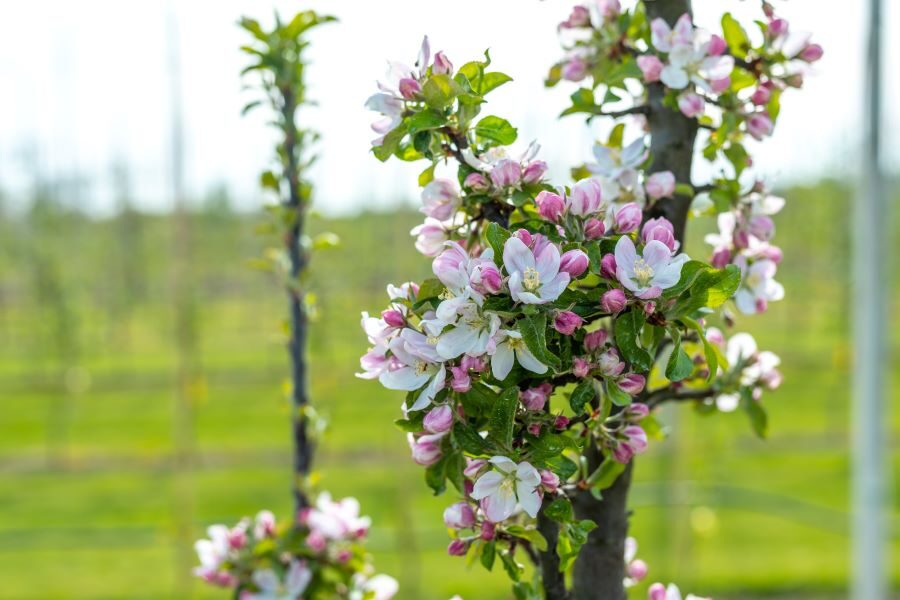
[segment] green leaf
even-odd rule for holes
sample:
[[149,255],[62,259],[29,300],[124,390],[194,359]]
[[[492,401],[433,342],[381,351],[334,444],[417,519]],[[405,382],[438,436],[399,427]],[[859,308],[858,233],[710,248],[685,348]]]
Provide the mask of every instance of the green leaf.
[[768,433],[768,420],[766,411],[759,401],[753,399],[749,392],[742,394],[743,406],[749,418],[753,430],[756,435],[761,438],[766,438]]
[[481,564],[489,571],[491,571],[495,561],[496,553],[496,544],[493,540],[484,545],[481,555]]
[[528,315],[524,318],[518,321],[518,328],[528,349],[534,354],[538,361],[553,368],[555,370],[559,370],[561,363],[560,359],[548,350],[546,344],[546,339],[547,319],[546,314],[541,313],[536,315]]
[[701,272],[686,293],[681,296],[667,314],[671,318],[678,318],[684,316],[689,316],[701,309],[706,308],[714,309],[725,303],[739,288],[741,281],[740,269],[734,265],[729,265],[725,268],[720,270],[709,268]]
[[462,421],[458,421],[454,424],[452,435],[458,446],[466,452],[476,456],[487,453],[488,447],[485,441],[472,426]]
[[518,387],[510,387],[503,391],[498,397],[493,408],[490,419],[489,428],[489,437],[505,449],[511,448],[512,442],[514,421],[517,407],[519,402],[518,397],[519,390]]
[[705,332],[698,322],[692,319],[682,316],[681,320],[685,325],[696,332],[701,340],[704,347],[704,352],[709,372],[706,382],[712,382],[717,375],[719,364],[719,358],[720,350],[708,341]]
[[488,225],[486,234],[487,240],[494,252],[494,259],[498,264],[502,259],[504,245],[510,236],[510,232],[501,227],[496,223],[492,222]]
[[517,563],[512,555],[509,551],[503,550],[499,552],[503,566],[510,578],[514,581],[518,582],[524,569],[522,566]]
[[546,538],[538,531],[534,529],[527,529],[517,525],[513,525],[505,528],[506,532],[515,537],[529,541],[537,550],[544,552],[547,550],[548,546]]
[[607,456],[597,469],[588,477],[587,482],[597,489],[601,490],[606,489],[611,486],[625,469],[625,465],[617,461],[611,456]]
[[480,88],[477,90],[482,96],[506,83],[512,81],[512,77],[501,72],[488,72],[483,75]]
[[402,123],[385,135],[381,145],[372,147],[373,152],[377,159],[384,162],[394,154],[398,149],[402,140],[407,133],[405,123]]
[[517,129],[512,126],[507,120],[496,116],[486,116],[480,120],[474,128],[476,135],[481,138],[493,141],[503,145],[508,145],[514,143],[517,137]]
[[446,471],[447,457],[445,456],[436,463],[427,467],[425,473],[426,484],[433,490],[435,496],[442,494],[446,488],[445,479],[446,481]]
[[451,482],[460,494],[466,495],[464,471],[466,464],[464,455],[460,452],[453,452],[447,456],[445,467],[445,475]]
[[545,460],[545,465],[553,472],[558,475],[561,481],[566,481],[572,477],[578,470],[578,465],[568,458],[562,455],[558,455],[547,460]]
[[708,264],[701,261],[694,260],[690,260],[682,266],[679,282],[674,286],[664,291],[663,298],[673,298],[679,296],[692,285],[699,275],[704,271],[710,268]]
[[260,176],[260,184],[263,189],[268,189],[278,192],[280,187],[278,179],[273,172],[269,171],[264,171]]
[[425,110],[416,113],[406,119],[406,123],[409,134],[415,134],[421,131],[429,130],[442,127],[447,124],[447,119],[443,115],[431,110]]
[[607,394],[612,403],[618,406],[626,406],[632,403],[632,397],[620,388],[617,383],[611,380],[607,380],[606,387]]
[[749,38],[746,32],[737,20],[729,13],[725,13],[721,21],[724,39],[727,43],[732,54],[737,58],[741,59],[746,58],[748,52],[751,48]]
[[645,318],[643,312],[633,309],[621,315],[615,320],[614,329],[616,344],[625,358],[629,362],[639,371],[649,371],[652,365],[652,356],[639,345],[639,339]]
[[611,130],[606,146],[613,148],[622,148],[623,143],[624,127],[624,123],[619,123]]
[[574,510],[570,501],[564,497],[559,497],[547,506],[543,508],[544,515],[553,520],[562,523],[572,521],[574,518]]
[[680,331],[674,327],[669,329],[669,333],[672,338],[674,346],[667,362],[665,373],[666,377],[672,382],[677,382],[683,380],[693,371],[694,365],[692,360],[682,348]]
[[584,408],[593,401],[596,395],[594,387],[594,380],[590,378],[582,381],[571,394],[569,401],[571,407],[574,413],[578,415],[584,412]]
[[428,185],[434,178],[434,172],[436,164],[432,163],[429,167],[422,171],[418,177],[418,183],[420,187],[424,187]]
[[452,103],[457,95],[462,91],[458,83],[453,80],[448,74],[438,74],[430,77],[425,83],[422,89],[422,94],[429,107],[438,110],[443,110]]

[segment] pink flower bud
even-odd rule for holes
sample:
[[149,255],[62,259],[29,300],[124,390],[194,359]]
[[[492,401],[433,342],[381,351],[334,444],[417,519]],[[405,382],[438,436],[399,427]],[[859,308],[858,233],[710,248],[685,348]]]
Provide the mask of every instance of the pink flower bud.
[[473,172],[466,176],[463,185],[475,192],[483,192],[490,189],[490,183],[486,177],[481,173],[477,172]]
[[648,316],[652,315],[656,309],[656,302],[652,301],[644,302],[643,308],[644,312]]
[[575,215],[584,217],[595,214],[602,208],[602,193],[600,181],[592,177],[580,181],[574,185],[571,195],[566,199],[570,213]]
[[439,254],[444,247],[444,243],[448,240],[448,235],[446,230],[438,220],[428,217],[424,223],[416,227],[411,230],[411,235],[416,236],[415,247],[421,253],[426,256],[435,256]]
[[718,94],[728,90],[731,84],[731,80],[730,76],[722,78],[709,81],[710,87],[713,92]]
[[229,547],[237,550],[242,548],[246,544],[247,538],[245,527],[237,526],[230,530],[227,538]]
[[605,232],[605,224],[602,220],[592,217],[585,222],[584,229],[584,235],[587,240],[593,240],[601,238]]
[[764,0],[762,4],[762,8],[764,13],[766,17],[770,19],[774,18],[774,8],[772,4],[768,1]]
[[679,95],[678,100],[678,106],[683,115],[689,118],[694,118],[702,114],[705,110],[705,100],[697,94],[690,92]]
[[583,324],[583,319],[575,313],[570,311],[560,311],[554,320],[553,325],[555,330],[564,335],[572,335],[576,329]]
[[605,20],[609,20],[618,16],[621,11],[621,6],[619,0],[597,0],[596,3],[598,10]]
[[752,103],[758,106],[764,105],[768,103],[771,97],[771,91],[768,87],[764,86],[759,86],[752,95],[750,99]]
[[443,519],[446,526],[452,529],[463,529],[472,527],[476,520],[474,511],[469,503],[465,502],[458,502],[446,508],[443,514]]
[[713,267],[721,269],[728,265],[732,261],[731,251],[726,247],[719,247],[714,250],[711,259],[711,264]]
[[554,423],[554,427],[558,430],[563,430],[567,428],[570,422],[569,418],[563,415],[556,416]]
[[630,446],[626,443],[619,443],[612,451],[613,459],[622,464],[627,464],[634,455],[634,452]]
[[779,18],[775,18],[770,21],[769,26],[769,32],[772,37],[779,37],[788,33],[789,27],[788,23],[785,19]]
[[587,74],[588,66],[584,59],[576,56],[571,58],[563,65],[561,74],[563,79],[575,82],[583,80]]
[[590,26],[590,12],[586,6],[576,5],[573,9],[567,20],[560,23],[559,28],[563,29],[578,28]]
[[727,48],[727,44],[723,38],[717,35],[713,34],[710,38],[707,49],[707,54],[710,56],[719,56],[723,54]]
[[593,352],[597,350],[605,344],[608,338],[608,334],[607,330],[602,328],[585,335],[583,343],[586,351]]
[[535,240],[536,236],[532,236],[531,233],[524,229],[518,229],[513,235],[522,241],[525,246],[531,247]]
[[432,70],[433,74],[450,74],[453,70],[453,65],[449,59],[446,56],[443,51],[440,51],[435,54]]
[[640,454],[646,449],[648,445],[646,433],[639,425],[631,425],[624,428],[623,432],[627,437],[627,443],[636,454]]
[[527,426],[527,430],[530,434],[536,437],[540,435],[541,429],[541,423],[533,423]]
[[468,543],[461,539],[452,539],[448,546],[447,551],[450,556],[466,556],[468,549]]
[[615,215],[615,227],[617,232],[625,234],[637,230],[641,223],[643,215],[641,209],[637,204],[632,202],[626,204],[619,208]]
[[616,377],[621,374],[624,369],[625,365],[620,359],[617,351],[615,348],[611,348],[599,356],[598,366],[602,374],[609,377]]
[[633,421],[639,421],[649,415],[649,407],[645,404],[636,402],[629,405],[625,410],[625,412],[628,418]]
[[666,600],[666,587],[661,583],[653,583],[648,590],[648,600]]
[[616,314],[620,312],[625,308],[627,300],[624,293],[621,289],[615,288],[606,292],[601,296],[600,305],[603,311],[612,314]]
[[648,83],[659,81],[660,75],[664,67],[663,63],[656,55],[642,55],[637,57],[637,64],[642,72],[644,81]]
[[399,85],[399,90],[401,95],[404,99],[411,100],[415,98],[421,91],[421,86],[417,80],[412,78],[407,77],[400,80]]
[[746,229],[742,228],[737,228],[733,233],[733,243],[736,248],[740,249],[744,249],[748,247],[749,243],[749,234]]
[[536,160],[528,164],[523,171],[522,176],[522,180],[526,183],[536,183],[541,180],[543,176],[546,172],[548,167],[546,162],[541,160]]
[[648,566],[643,560],[635,559],[627,566],[627,574],[633,581],[638,582],[642,581],[646,576],[648,572]]
[[306,545],[315,552],[320,553],[325,551],[327,547],[327,540],[321,532],[317,531],[312,531],[307,537],[305,541]]
[[423,435],[417,438],[410,433],[408,438],[414,462],[423,466],[429,466],[439,461],[442,456],[441,442],[444,434]]
[[610,252],[602,257],[601,262],[601,276],[610,279],[616,279],[616,275],[617,265],[615,255]]
[[565,211],[565,202],[558,194],[544,190],[539,193],[535,200],[539,213],[546,221],[557,222]]
[[520,400],[526,409],[533,411],[542,411],[552,390],[552,385],[548,383],[544,383],[538,386],[524,390],[520,394]]
[[480,267],[480,287],[488,294],[497,294],[502,288],[502,276],[497,266],[491,262],[485,262]]
[[386,310],[381,313],[382,318],[385,322],[387,324],[392,327],[404,327],[406,323],[404,316],[400,311],[393,309]]
[[750,234],[763,241],[768,241],[774,234],[775,227],[774,222],[768,215],[758,215],[752,217],[750,220],[748,229]]
[[635,374],[629,374],[619,380],[618,383],[619,387],[629,395],[633,396],[641,392],[645,388],[646,380],[643,375]]
[[676,182],[674,174],[670,171],[662,171],[654,173],[648,177],[645,186],[648,195],[652,199],[656,200],[662,198],[674,196]]
[[804,78],[802,73],[796,73],[787,77],[783,80],[786,85],[793,88],[801,88],[804,82]]
[[447,431],[452,427],[454,417],[452,408],[448,404],[444,404],[434,407],[425,417],[423,423],[424,428],[431,433],[442,433]]
[[585,273],[589,265],[589,259],[587,255],[584,251],[578,249],[574,249],[563,253],[560,259],[560,265],[559,269],[569,274],[572,279],[576,279]]
[[352,551],[345,549],[341,549],[338,553],[336,557],[338,562],[342,564],[346,564],[352,557]]
[[461,201],[458,187],[455,181],[441,178],[436,178],[427,184],[421,194],[423,205],[420,211],[426,215],[441,221],[449,219],[456,211]]
[[464,369],[478,373],[483,372],[487,366],[486,360],[482,357],[476,357],[465,355],[461,361],[461,365]]
[[576,377],[581,378],[587,377],[590,371],[591,367],[590,361],[584,358],[580,357],[573,358],[573,373]]
[[502,188],[517,185],[520,181],[522,174],[521,165],[517,162],[507,159],[503,159],[496,164],[490,174],[491,179],[495,186]]
[[495,524],[485,519],[482,524],[481,535],[481,539],[487,541],[494,539],[495,535]]
[[466,457],[466,466],[463,471],[464,475],[469,478],[474,479],[485,465],[487,465],[487,460],[483,459],[474,459]]
[[747,129],[751,136],[758,140],[761,140],[765,137],[771,135],[773,128],[772,122],[768,115],[763,113],[754,113],[747,118],[746,123]]
[[556,491],[560,483],[559,477],[551,471],[547,470],[540,470],[541,484],[547,492],[552,493]]
[[783,253],[780,247],[772,245],[768,245],[761,250],[760,255],[764,258],[771,260],[777,264],[781,262],[783,258]]
[[799,56],[803,60],[810,63],[815,62],[821,59],[824,52],[822,47],[818,44],[808,44],[801,52]]

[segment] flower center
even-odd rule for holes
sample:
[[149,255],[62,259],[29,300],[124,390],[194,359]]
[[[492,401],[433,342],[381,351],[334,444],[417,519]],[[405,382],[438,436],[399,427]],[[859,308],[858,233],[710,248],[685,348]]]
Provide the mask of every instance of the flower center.
[[420,360],[416,360],[414,366],[414,370],[416,375],[421,375],[425,373],[428,366],[425,362]]
[[524,341],[522,338],[512,337],[507,338],[507,343],[510,349],[513,350],[524,348]]
[[530,292],[534,292],[539,289],[541,284],[538,271],[532,267],[527,267],[524,272],[523,287]]
[[641,287],[645,287],[649,285],[653,277],[654,273],[653,269],[646,262],[643,258],[636,258],[633,269],[634,273],[634,277],[636,281]]

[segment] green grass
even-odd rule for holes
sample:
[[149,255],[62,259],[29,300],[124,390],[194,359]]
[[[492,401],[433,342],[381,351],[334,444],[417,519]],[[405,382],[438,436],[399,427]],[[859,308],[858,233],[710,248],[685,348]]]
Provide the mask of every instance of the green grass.
[[[140,217],[123,245],[122,220],[93,222],[44,209],[28,226],[0,222],[0,237],[6,241],[0,263],[0,599],[227,598],[189,578],[190,545],[209,522],[232,522],[265,507],[289,515],[288,408],[282,389],[286,365],[281,327],[283,294],[267,276],[243,266],[264,243],[253,232],[256,217],[202,214],[194,218],[194,256],[190,263],[195,297],[199,376],[192,387],[192,458],[187,469],[175,469],[174,413],[176,353],[173,346],[170,221],[161,217]],[[774,597],[839,598],[848,578],[849,426],[850,349],[847,316],[853,294],[847,283],[846,191],[834,183],[789,191],[790,203],[777,224],[787,260],[778,274],[789,294],[764,317],[738,319],[763,345],[782,356],[786,381],[781,390],[766,397],[772,435],[766,442],[754,439],[742,414],[703,417],[682,406],[663,413],[674,434],[638,460],[633,497],[633,529],[654,579],[676,580],[685,588],[722,598]],[[375,521],[369,545],[380,569],[400,578],[404,600],[445,600],[456,592],[471,600],[509,598],[506,578],[445,555],[447,537],[439,515],[453,497],[431,498],[418,467],[411,463],[403,434],[392,427],[402,397],[353,376],[366,342],[358,329],[358,311],[382,308],[385,284],[424,276],[430,265],[412,253],[407,233],[418,216],[402,213],[316,222],[316,228],[336,231],[344,241],[341,248],[316,255],[312,277],[319,309],[311,341],[313,398],[332,425],[320,447],[317,462],[324,486],[339,495],[355,494]],[[894,438],[900,430],[900,363],[891,362],[893,399],[887,426]],[[899,509],[892,505],[891,564],[895,585],[900,586]],[[892,445],[892,481],[900,481],[900,450]],[[142,286],[127,286],[121,273],[137,272]],[[707,251],[694,242],[688,252],[702,257]],[[900,308],[900,296],[894,294],[892,315]],[[694,238],[709,223],[695,223]],[[893,334],[894,358],[900,338]]]

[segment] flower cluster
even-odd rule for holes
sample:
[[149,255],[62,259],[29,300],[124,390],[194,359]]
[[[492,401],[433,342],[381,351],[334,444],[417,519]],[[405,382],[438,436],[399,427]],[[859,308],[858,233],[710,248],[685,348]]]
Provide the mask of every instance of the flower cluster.
[[212,525],[207,530],[208,538],[196,541],[195,547],[200,563],[194,574],[212,585],[234,589],[235,597],[243,600],[292,600],[303,597],[345,598],[349,600],[390,600],[398,591],[398,582],[386,575],[375,574],[361,545],[370,525],[370,519],[359,515],[359,503],[351,497],[334,502],[328,493],[321,493],[313,507],[302,510],[293,523],[278,524],[272,512],[262,511],[253,519],[243,519],[236,526]]
[[[665,107],[695,121],[706,134],[702,156],[711,161],[726,161],[734,172],[701,187],[715,200],[708,212],[719,215],[720,235],[709,237],[714,246],[714,267],[732,263],[741,269],[744,282],[734,299],[740,312],[751,314],[765,311],[769,302],[782,299],[784,290],[773,278],[782,253],[768,243],[774,229],[770,216],[781,207],[756,186],[749,194],[742,193],[740,179],[753,161],[745,145],[747,139],[761,140],[771,135],[779,113],[782,93],[789,88],[800,88],[810,65],[822,57],[822,47],[811,42],[809,34],[796,31],[785,19],[777,17],[771,4],[762,1],[763,19],[757,20],[758,35],[751,35],[727,12],[721,19],[721,35],[696,26],[687,13],[671,24],[660,17],[651,18],[643,2],[624,11],[616,0],[576,6],[559,28],[567,56],[551,69],[548,86],[562,80],[592,82],[572,95],[572,106],[562,114],[587,113],[591,117],[633,115],[641,125],[656,97]],[[641,187],[636,171],[614,176],[628,200],[643,206],[644,193],[653,200],[657,193],[694,195],[689,181],[676,182],[670,173],[653,173]],[[616,166],[608,157],[611,151],[618,163],[636,168],[642,161],[640,152],[644,144],[642,138],[623,149],[621,143],[595,149],[604,177]],[[598,172],[588,163],[586,169]]]
[[[659,428],[652,413],[660,398],[706,384],[706,401],[718,394],[759,387],[745,378],[720,390],[715,378],[729,369],[722,350],[708,339],[701,319],[739,291],[742,270],[736,264],[713,266],[683,254],[673,224],[663,217],[648,218],[644,210],[678,192],[673,172],[646,174],[647,148],[642,137],[624,146],[620,127],[595,152],[596,160],[569,185],[553,186],[545,180],[547,165],[538,158],[534,142],[523,153],[510,152],[518,131],[500,116],[478,117],[487,94],[509,80],[505,74],[489,71],[490,59],[466,63],[456,71],[446,57],[429,65],[427,43],[415,71],[404,69],[407,93],[386,84],[369,105],[392,119],[380,122],[373,152],[379,159],[426,160],[429,164],[419,177],[425,222],[413,230],[416,248],[432,260],[433,278],[387,287],[389,305],[378,317],[363,313],[362,325],[371,346],[361,360],[360,377],[379,381],[385,388],[407,392],[398,427],[406,432],[413,461],[425,468],[427,484],[440,494],[451,485],[459,496],[443,513],[451,538],[448,553],[478,557],[488,569],[499,556],[524,597],[528,597],[515,552],[546,551],[547,542],[535,526],[539,512],[558,522],[561,569],[570,567],[595,523],[575,518],[571,497],[581,490],[608,488]],[[633,582],[642,578],[647,567],[630,555],[626,571]],[[589,469],[583,454],[600,451],[603,464]],[[602,17],[609,20],[618,9],[609,2]],[[401,108],[397,113],[384,112],[389,99]]]

